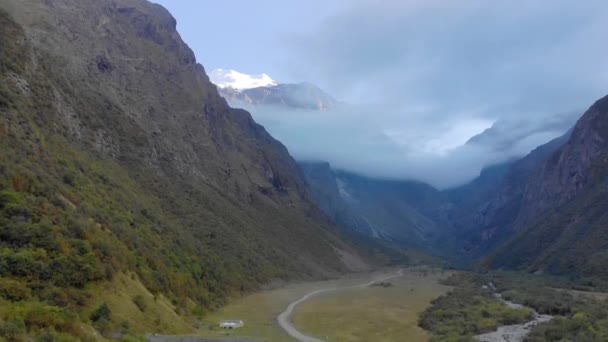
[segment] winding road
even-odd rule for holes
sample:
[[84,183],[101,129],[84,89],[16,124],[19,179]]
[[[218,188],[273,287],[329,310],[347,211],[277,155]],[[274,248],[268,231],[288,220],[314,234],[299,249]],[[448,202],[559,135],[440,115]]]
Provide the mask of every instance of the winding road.
[[309,293],[297,300],[290,303],[285,310],[278,315],[277,320],[280,327],[288,334],[301,342],[325,342],[325,341],[305,335],[296,329],[293,325],[290,318],[295,308],[303,302],[319,294],[341,290],[357,288],[364,288],[370,286],[375,283],[384,281],[402,276],[404,269],[401,269],[393,275],[391,275],[376,279],[366,283],[358,285],[342,287],[335,287],[317,290]]

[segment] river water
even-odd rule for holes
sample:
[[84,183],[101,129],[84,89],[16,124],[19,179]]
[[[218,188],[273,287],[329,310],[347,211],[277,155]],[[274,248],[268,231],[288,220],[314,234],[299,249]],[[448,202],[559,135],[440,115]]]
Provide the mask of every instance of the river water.
[[[481,342],[522,342],[530,332],[532,328],[539,324],[548,322],[552,320],[554,316],[548,315],[541,315],[531,308],[528,308],[533,311],[534,319],[528,322],[521,324],[508,325],[499,327],[496,331],[475,336],[475,338]],[[524,308],[525,306],[504,299],[500,294],[496,293],[495,296],[505,304],[512,308]],[[488,284],[490,288],[495,289],[493,284]]]

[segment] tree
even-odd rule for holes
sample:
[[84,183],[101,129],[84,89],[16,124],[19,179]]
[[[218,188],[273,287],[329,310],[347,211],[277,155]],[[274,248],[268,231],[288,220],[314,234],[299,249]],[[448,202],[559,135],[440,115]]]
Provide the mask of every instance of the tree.
[[90,318],[93,322],[97,322],[101,320],[110,321],[111,319],[111,311],[107,304],[108,303],[104,303],[98,307],[91,315]]

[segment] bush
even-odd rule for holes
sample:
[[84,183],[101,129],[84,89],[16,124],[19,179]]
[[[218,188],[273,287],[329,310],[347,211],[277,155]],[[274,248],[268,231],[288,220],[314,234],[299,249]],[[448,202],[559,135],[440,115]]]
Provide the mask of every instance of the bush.
[[101,318],[94,323],[94,327],[99,330],[102,334],[102,335],[106,335],[108,333],[112,330],[112,326],[111,321],[105,318]]
[[198,317],[203,317],[207,314],[207,310],[202,306],[200,305],[196,305],[192,310],[192,315],[194,315]]
[[457,341],[461,338],[467,338],[471,336],[495,330],[496,326],[528,322],[532,317],[532,312],[524,308],[509,308],[487,291],[482,291],[478,286],[468,288],[457,288],[445,295],[441,296],[432,302],[432,306],[422,313],[419,322],[419,326],[433,333],[438,341]]
[[25,323],[27,327],[31,330],[40,328],[57,327],[62,326],[65,322],[65,318],[61,309],[44,305],[45,304],[35,304],[33,307],[29,308],[25,315]]
[[103,319],[103,320],[110,321],[111,319],[111,311],[109,307],[106,303],[102,303],[90,316],[91,321],[96,322],[98,322]]
[[25,323],[21,318],[16,320],[12,320],[4,322],[0,322],[0,336],[4,337],[10,341],[15,339],[26,332],[26,327]]
[[17,206],[23,202],[23,196],[20,194],[16,192],[9,190],[2,190],[4,191],[0,191],[0,209],[7,209],[12,207]]
[[21,301],[29,299],[31,296],[31,290],[22,283],[21,282],[9,279],[0,279],[0,297],[10,301]]

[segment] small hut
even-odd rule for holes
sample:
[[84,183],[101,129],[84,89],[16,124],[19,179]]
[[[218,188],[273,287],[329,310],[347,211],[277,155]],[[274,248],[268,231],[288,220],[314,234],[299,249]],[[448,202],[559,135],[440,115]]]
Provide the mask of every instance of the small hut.
[[223,320],[219,322],[219,327],[225,329],[233,329],[240,328],[244,326],[244,322],[241,320]]

